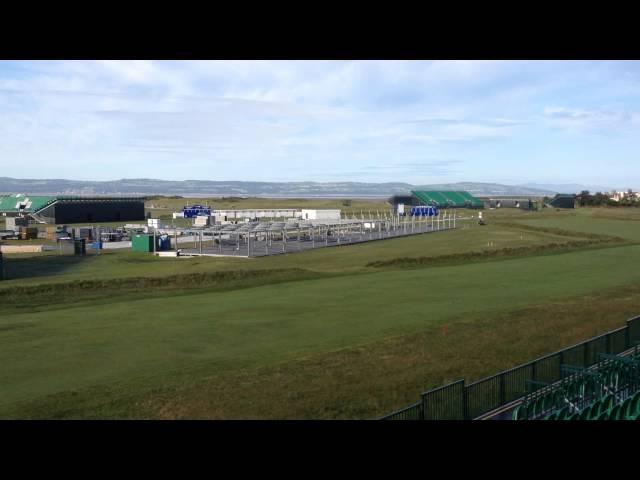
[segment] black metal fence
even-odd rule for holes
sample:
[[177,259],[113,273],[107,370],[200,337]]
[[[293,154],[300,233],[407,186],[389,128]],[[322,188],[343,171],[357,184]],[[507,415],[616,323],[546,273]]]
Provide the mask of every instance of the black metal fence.
[[467,385],[462,380],[422,393],[420,402],[385,416],[382,420],[471,420],[527,395],[532,382],[543,384],[551,384],[562,379],[563,364],[586,368],[598,363],[600,353],[617,354],[631,348],[640,341],[640,315],[626,321],[625,326],[564,349]]

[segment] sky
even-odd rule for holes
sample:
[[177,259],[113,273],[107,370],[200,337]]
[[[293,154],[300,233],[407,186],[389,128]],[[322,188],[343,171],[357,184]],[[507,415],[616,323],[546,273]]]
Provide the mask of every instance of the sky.
[[20,178],[62,178],[80,180],[113,180],[131,178],[272,181],[452,183],[460,181],[514,184],[576,183],[640,189],[640,61],[112,61],[0,61],[0,176]]

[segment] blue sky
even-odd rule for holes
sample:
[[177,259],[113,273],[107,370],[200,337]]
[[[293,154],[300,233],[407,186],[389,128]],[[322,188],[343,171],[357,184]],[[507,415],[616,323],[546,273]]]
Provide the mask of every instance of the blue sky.
[[640,189],[640,61],[115,61],[0,61],[0,175],[21,178],[62,178],[92,180],[132,178],[281,181],[339,181],[433,183],[468,181],[508,183],[578,183]]

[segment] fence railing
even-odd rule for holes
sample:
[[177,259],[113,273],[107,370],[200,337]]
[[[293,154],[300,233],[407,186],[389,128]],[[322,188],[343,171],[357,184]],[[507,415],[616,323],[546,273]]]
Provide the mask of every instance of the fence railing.
[[640,341],[640,315],[626,321],[625,326],[497,374],[465,385],[464,379],[421,393],[421,401],[385,416],[381,420],[471,420],[525,396],[533,383],[550,384],[562,379],[563,365],[568,365],[587,368],[599,362],[599,353],[618,354],[632,347]]

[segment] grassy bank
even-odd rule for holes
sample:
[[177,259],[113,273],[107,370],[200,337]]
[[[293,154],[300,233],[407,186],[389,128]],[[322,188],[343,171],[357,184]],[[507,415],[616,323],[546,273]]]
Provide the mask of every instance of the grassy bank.
[[571,212],[486,212],[487,227],[468,221],[458,230],[260,259],[162,259],[126,251],[82,258],[45,255],[7,256],[11,279],[0,284],[0,364],[11,367],[0,369],[0,418],[371,418],[411,403],[421,391],[457,378],[476,379],[621,325],[624,319],[640,311],[640,270],[633,268],[640,260],[640,221],[602,218],[590,210]]

